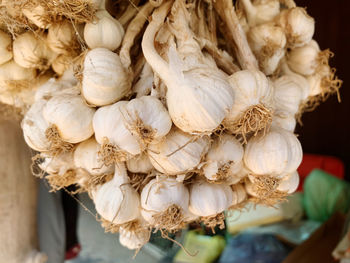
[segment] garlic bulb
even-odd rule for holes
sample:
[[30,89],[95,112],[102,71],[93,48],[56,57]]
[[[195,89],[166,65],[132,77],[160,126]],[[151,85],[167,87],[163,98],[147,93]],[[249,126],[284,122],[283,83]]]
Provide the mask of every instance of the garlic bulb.
[[60,137],[63,141],[71,143],[76,143],[81,142],[87,139],[93,135],[92,119],[95,112],[95,110],[87,106],[79,95],[74,96],[66,94],[62,94],[55,96],[48,101],[43,110],[43,116],[50,126],[53,125],[57,128]]
[[104,48],[108,49],[112,51],[118,48],[120,45],[124,35],[124,30],[122,26],[119,21],[115,19],[105,10],[101,10],[96,13],[97,20],[90,23],[86,23],[84,29],[84,38],[87,44],[91,49],[98,48]]
[[123,224],[136,219],[139,217],[140,201],[138,193],[135,191],[129,183],[129,180],[126,171],[125,165],[122,163],[117,163],[115,167],[115,172],[114,176],[112,180],[100,186],[97,186],[96,190],[94,190],[93,199],[95,206],[96,210],[101,217],[106,220],[114,224],[118,225]]
[[8,83],[12,81],[23,80],[32,80],[36,77],[36,73],[35,69],[31,69],[25,68],[20,66],[12,60],[8,62],[1,65],[0,66],[0,89],[7,89],[7,87]]
[[259,61],[260,67],[265,74],[268,75],[272,74],[277,68],[282,57],[284,57],[285,52],[286,38],[284,32],[282,28],[271,23],[267,23],[251,28],[248,34],[248,40],[251,48],[258,60]]
[[[146,221],[154,227],[164,227],[166,223],[168,230],[176,229],[183,221],[185,213],[187,214],[189,202],[189,193],[187,188],[180,182],[176,181],[176,179],[169,177],[161,176],[150,181],[143,189],[141,193],[141,214]],[[171,218],[175,215],[181,215],[176,222],[172,222]]]
[[298,172],[296,171],[294,172],[293,172],[284,177],[279,183],[277,190],[284,192],[286,192],[289,194],[290,194],[294,193],[297,189],[299,185],[299,181],[300,181]]
[[47,46],[45,42],[39,39],[33,32],[29,31],[20,35],[14,40],[13,45],[13,51],[14,61],[19,65],[25,68],[37,68],[41,70],[46,69],[49,67],[56,57],[57,55],[52,52]]
[[205,181],[199,181],[190,186],[190,199],[189,210],[194,214],[200,216],[213,216],[217,214],[222,212],[231,206],[233,198],[233,193],[231,187],[225,184],[212,184]]
[[35,101],[44,100],[48,100],[57,95],[64,94],[74,95],[78,95],[80,92],[79,88],[73,85],[72,86],[72,81],[60,79],[62,80],[57,80],[54,78],[50,78],[50,79],[38,88],[36,92],[34,97]]
[[240,133],[245,134],[251,131],[255,132],[268,126],[271,120],[271,107],[273,104],[273,89],[265,75],[261,71],[243,70],[235,73],[229,77],[229,82],[235,94],[235,103],[231,108],[223,123],[226,128],[230,131],[238,134]]
[[321,65],[316,73],[307,77],[307,81],[310,85],[310,89],[308,94],[309,98],[312,97],[320,95],[324,96],[328,94],[328,93],[332,93],[337,92],[337,91],[341,85],[342,81],[338,79],[335,75],[335,70],[330,68],[329,65]]
[[277,111],[273,114],[271,126],[276,126],[284,129],[291,132],[294,132],[296,125],[296,120],[294,116],[288,112],[282,111]]
[[183,173],[191,170],[195,168],[200,164],[201,160],[205,154],[208,150],[209,146],[209,140],[207,136],[197,138],[185,133],[178,129],[174,128],[169,133],[165,138],[165,139],[157,144],[150,145],[148,149],[148,154],[151,162],[154,167],[159,171],[166,174],[170,175],[174,175]]
[[80,143],[77,147],[74,152],[74,163],[77,168],[83,168],[92,175],[112,174],[114,171],[114,165],[105,166],[103,162],[99,159],[98,153],[100,149],[100,146],[93,137],[87,140]]
[[67,171],[72,170],[76,168],[73,161],[73,157],[72,152],[67,152],[69,153],[62,153],[58,155],[53,157],[49,156],[45,157],[44,162],[38,165],[41,169],[51,175],[64,175]]
[[127,74],[122,65],[119,56],[108,49],[102,48],[95,48],[87,53],[84,63],[82,86],[82,92],[84,97],[88,103],[98,106],[104,106],[115,102],[119,100],[129,92],[131,84]]
[[277,24],[283,28],[286,34],[288,46],[291,48],[301,47],[310,42],[313,36],[315,28],[315,22],[313,18],[309,16],[304,8],[298,7],[294,7],[296,8],[292,8],[285,10],[284,9],[276,19]]
[[150,237],[150,231],[148,228],[144,227],[144,228],[140,227],[135,229],[136,230],[130,230],[122,226],[119,230],[119,240],[120,244],[127,248],[132,250],[135,249],[139,249],[149,241]]
[[249,25],[252,26],[258,25],[266,22],[271,21],[279,14],[280,10],[280,4],[278,0],[255,0],[252,4],[252,0],[241,0],[242,5],[243,4],[246,14]]
[[27,8],[22,9],[22,11],[23,15],[27,17],[29,20],[31,22],[40,28],[45,29],[49,28],[50,24],[46,22],[44,17],[47,13],[47,9],[46,11],[43,5],[37,4],[35,7]]
[[261,133],[255,137],[253,137],[249,140],[245,150],[244,159],[245,164],[255,175],[261,175],[278,176],[282,174],[290,173],[296,170],[300,164],[302,159],[302,149],[299,141],[293,133],[286,130],[275,127],[272,127],[269,132],[265,134]]
[[50,26],[48,30],[47,39],[47,44],[51,50],[58,54],[63,54],[68,55],[78,47],[77,45],[76,38],[76,33],[74,28],[71,22],[67,20],[63,20],[62,22],[56,23]]
[[58,55],[52,63],[52,69],[53,69],[57,75],[62,76],[66,70],[73,66],[73,62],[72,57],[64,55]]
[[25,115],[22,121],[21,125],[23,132],[24,138],[29,147],[37,151],[44,152],[50,150],[50,141],[46,138],[45,133],[49,126],[48,122],[44,118],[42,113],[43,109],[46,104],[46,100],[39,100],[34,103]]
[[320,65],[326,59],[328,65],[328,58],[329,54],[326,52],[321,52],[319,47],[316,41],[312,40],[307,44],[303,46],[293,49],[288,53],[287,62],[290,69],[299,74],[304,75],[310,75],[314,74]]
[[[205,160],[205,164],[202,169],[205,177],[210,180],[215,180],[226,179],[229,177],[237,177],[238,182],[241,179],[235,175],[242,169],[243,162],[242,161],[244,152],[241,144],[235,137],[231,135],[226,134],[216,139],[211,146],[210,150],[209,150]],[[231,178],[227,180],[231,180]]]
[[247,194],[245,188],[243,184],[234,184],[236,185],[231,185],[231,187],[233,194],[233,199],[232,204],[233,206],[238,204],[242,202],[247,199]]
[[133,173],[141,173],[148,174],[153,168],[153,166],[149,159],[148,155],[145,153],[143,153],[139,155],[132,158],[128,160],[127,161],[126,163],[128,171],[132,172]]
[[11,60],[13,56],[12,49],[12,39],[10,35],[0,30],[0,65],[1,65]]

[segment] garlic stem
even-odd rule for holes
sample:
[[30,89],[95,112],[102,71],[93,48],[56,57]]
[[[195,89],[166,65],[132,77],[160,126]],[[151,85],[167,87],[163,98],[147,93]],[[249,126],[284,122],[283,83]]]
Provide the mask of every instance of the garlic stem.
[[241,2],[244,8],[247,18],[248,22],[250,26],[255,26],[255,21],[254,17],[256,16],[257,11],[256,7],[252,4],[251,0],[241,0]]
[[127,8],[126,10],[118,20],[123,26],[125,28],[131,19],[135,17],[135,16],[138,12],[138,8],[137,10],[131,3]]
[[258,70],[258,63],[256,59],[249,46],[244,30],[240,24],[234,8],[233,4],[231,0],[217,0],[214,4],[214,6],[220,16],[226,24],[228,29],[229,35],[232,40],[237,46],[237,56],[242,68],[243,69]]

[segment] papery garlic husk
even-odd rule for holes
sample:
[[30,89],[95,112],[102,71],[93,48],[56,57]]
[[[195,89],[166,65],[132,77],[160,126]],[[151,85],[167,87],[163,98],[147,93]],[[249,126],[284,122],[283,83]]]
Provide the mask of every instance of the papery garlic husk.
[[112,180],[100,186],[97,186],[94,191],[93,198],[96,210],[101,217],[106,220],[115,225],[120,225],[136,219],[140,216],[140,199],[138,194],[129,183],[129,180],[126,171],[125,165],[122,163],[116,163],[115,168],[115,172],[114,176]]
[[71,21],[65,20],[62,21],[54,24],[49,27],[47,37],[47,44],[51,50],[58,54],[64,54],[68,56],[77,49],[81,48],[78,44],[76,37],[76,33]]
[[25,115],[22,121],[21,125],[23,132],[24,138],[29,147],[37,151],[41,152],[45,152],[50,150],[50,142],[45,135],[46,130],[49,128],[49,124],[44,118],[43,113],[43,109],[48,101],[43,100],[39,100],[34,103]]
[[52,51],[48,47],[43,39],[43,35],[35,35],[33,32],[29,31],[20,35],[14,40],[13,45],[13,53],[14,61],[19,65],[25,68],[36,68],[40,70],[45,70],[49,68],[49,67],[55,59],[57,55]]
[[73,67],[73,58],[69,56],[63,55],[58,55],[52,63],[52,69],[58,74],[56,75],[62,76],[66,70],[67,70],[72,67]]
[[165,135],[168,134],[172,126],[172,122],[168,112],[161,102],[157,98],[150,96],[144,96],[142,97],[133,99],[129,101],[125,108],[124,116],[126,125],[133,135],[137,137],[140,142],[147,145],[150,144],[155,144],[162,140]]
[[250,26],[254,26],[257,25],[271,21],[279,14],[280,10],[280,1],[276,0],[255,0],[252,4],[252,0],[242,0],[241,2],[244,7],[248,22]]
[[233,199],[231,207],[233,206],[233,207],[241,203],[247,199],[247,194],[245,188],[243,184],[237,183],[239,184],[231,185],[231,187],[233,194]]
[[114,173],[114,165],[107,166],[103,163],[98,154],[100,149],[100,146],[93,137],[89,139],[80,143],[76,148],[74,152],[74,163],[77,168],[83,168],[92,175],[99,175],[110,174]]
[[119,240],[120,244],[127,248],[132,250],[137,249],[139,249],[149,241],[151,232],[150,230],[143,221],[145,221],[143,219],[139,219],[138,221],[132,222],[126,226],[121,226],[119,230]]
[[150,181],[143,189],[141,193],[141,213],[144,219],[151,225],[156,228],[171,231],[176,230],[183,227],[184,217],[187,214],[189,202],[189,193],[187,188],[180,182],[179,182],[174,178],[163,176],[158,176],[158,177]]
[[11,60],[13,56],[12,49],[12,39],[10,35],[0,30],[0,65],[1,65]]
[[128,171],[132,172],[133,173],[139,173],[148,174],[154,168],[147,154],[145,153],[143,153],[139,155],[132,158],[128,160],[127,161],[126,163]]
[[47,12],[47,9],[46,11],[43,5],[38,4],[34,7],[26,8],[22,9],[22,12],[24,16],[28,18],[28,20],[34,24],[38,27],[42,29],[46,29],[50,27],[50,23],[48,23],[44,17]]
[[290,112],[280,111],[275,111],[273,116],[271,126],[276,126],[284,129],[291,132],[294,132],[296,125],[296,119],[295,115],[288,113]]
[[214,216],[222,212],[232,205],[233,193],[231,187],[225,184],[213,184],[202,180],[195,183],[190,186],[190,199],[189,210],[194,214],[199,216],[204,217]]
[[287,39],[287,47],[294,48],[303,46],[311,41],[314,34],[315,26],[315,22],[313,18],[309,16],[304,8],[299,7],[295,7],[282,11],[276,19],[277,24],[282,27],[285,31]]
[[72,95],[79,95],[80,91],[78,87],[76,86],[75,85],[75,81],[60,79],[62,80],[57,80],[54,78],[50,78],[49,80],[42,85],[37,89],[34,97],[35,101],[44,100],[48,100],[55,96],[63,94]]
[[174,127],[165,138],[164,140],[157,144],[150,145],[147,151],[152,165],[160,172],[170,175],[176,175],[190,171],[196,168],[200,163],[209,148],[209,139],[207,136],[199,137],[192,136]]
[[245,135],[250,132],[255,132],[268,127],[271,121],[273,100],[273,88],[264,74],[260,71],[248,70],[243,70],[235,73],[229,77],[229,81],[233,90],[235,93],[235,102],[222,124],[232,133]]
[[116,161],[124,161],[136,155],[141,154],[142,150],[142,146],[138,140],[125,125],[124,118],[125,108],[129,101],[119,101],[117,103],[99,108],[96,112],[93,118],[93,128],[95,133],[95,137],[98,143],[101,144],[101,156],[105,164],[107,165]]
[[[236,174],[242,169],[243,163],[242,161],[244,152],[243,148],[241,144],[235,137],[231,135],[226,134],[217,138],[216,138],[207,154],[203,168],[203,173],[205,177],[209,180],[218,181],[223,180],[223,181],[227,180],[232,181],[231,177],[236,177]],[[240,178],[237,179],[239,182]]]
[[119,47],[122,41],[124,35],[124,31],[123,27],[118,20],[114,19],[106,10],[101,10],[96,13],[96,20],[92,22],[86,24],[84,28],[84,38],[87,44],[91,49],[98,48],[105,48],[113,51]]
[[249,140],[245,149],[244,162],[247,168],[257,175],[268,175],[272,177],[277,177],[282,174],[290,173],[296,170],[302,161],[302,150],[300,142],[292,132],[276,127],[271,127],[270,131],[265,134],[262,132]]
[[277,68],[282,57],[284,57],[285,53],[286,38],[284,32],[282,28],[272,23],[267,23],[251,28],[248,34],[248,38],[249,44],[258,60],[261,70],[267,75],[274,73]]
[[294,115],[298,112],[300,104],[303,99],[303,91],[304,93],[303,87],[301,87],[299,82],[296,82],[294,78],[286,75],[279,78],[274,81],[274,90],[275,110],[278,111],[289,112],[290,115]]
[[56,96],[55,96],[48,101],[43,110],[43,115],[45,119],[49,124],[50,127],[54,126],[57,130],[59,137],[64,141],[70,143],[76,143],[81,142],[87,139],[92,136],[94,132],[93,130],[92,121],[95,110],[87,106],[79,95],[74,96],[66,94],[61,94]]
[[116,102],[126,95],[130,91],[131,81],[121,63],[119,56],[108,49],[102,48],[95,48],[87,53],[84,60],[84,64],[82,86],[82,93],[87,102],[96,106],[104,106]]

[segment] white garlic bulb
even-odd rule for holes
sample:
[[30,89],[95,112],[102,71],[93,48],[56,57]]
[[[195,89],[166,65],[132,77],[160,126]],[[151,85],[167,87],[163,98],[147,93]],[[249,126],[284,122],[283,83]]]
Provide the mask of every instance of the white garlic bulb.
[[23,132],[24,138],[29,147],[37,151],[44,152],[50,150],[50,141],[46,138],[45,133],[49,126],[48,122],[44,119],[43,114],[43,109],[46,104],[46,100],[39,100],[34,103],[25,115],[22,121],[21,125]]
[[217,214],[222,212],[232,205],[233,193],[231,187],[225,184],[212,184],[205,181],[198,181],[190,186],[190,201],[189,210],[194,214],[200,216],[213,216]]
[[238,204],[242,202],[247,199],[247,193],[243,184],[238,184],[240,183],[233,185],[231,185],[231,187],[233,194],[233,199],[232,204],[233,206]]
[[296,120],[294,116],[288,112],[282,111],[275,111],[273,116],[271,126],[276,126],[284,129],[291,132],[294,132],[296,125]]
[[20,35],[14,40],[13,45],[13,53],[14,61],[19,65],[25,68],[30,68],[47,69],[52,63],[57,56],[54,52],[50,50],[46,44],[46,42],[40,39],[43,36],[36,36],[33,32],[29,31]]
[[150,235],[150,231],[149,229],[145,227],[134,230],[130,230],[122,226],[119,230],[119,240],[120,244],[127,248],[131,250],[138,249],[139,249],[149,241]]
[[283,28],[286,34],[288,44],[286,45],[292,48],[300,47],[310,42],[314,34],[315,26],[315,22],[313,18],[309,16],[304,8],[298,7],[287,9],[282,11],[276,19],[277,24]]
[[205,160],[205,164],[202,169],[205,177],[210,180],[225,179],[232,181],[232,179],[228,177],[236,177],[239,182],[240,178],[236,176],[242,168],[243,164],[242,160],[244,152],[243,148],[241,144],[235,137],[231,135],[226,134],[216,139],[211,146],[210,150],[208,152]]
[[47,39],[47,43],[50,49],[56,53],[59,54],[64,54],[69,55],[77,46],[76,37],[76,33],[74,28],[71,22],[67,20],[60,21],[62,22],[52,24],[49,28],[48,30]]
[[33,8],[26,8],[22,9],[22,11],[23,15],[27,17],[29,20],[31,22],[40,28],[45,29],[49,28],[50,24],[46,22],[44,18],[45,14],[47,14],[47,9],[46,11],[43,5],[38,4]]
[[141,173],[148,174],[153,168],[153,166],[149,159],[148,155],[145,153],[143,153],[139,155],[132,158],[128,160],[127,161],[126,163],[128,171],[132,172],[133,173]]
[[280,181],[278,186],[277,189],[278,190],[282,192],[286,192],[289,194],[291,194],[295,192],[299,185],[299,181],[300,181],[298,172],[296,171],[295,171],[283,177],[284,178]]
[[140,213],[140,199],[138,194],[129,183],[129,180],[126,171],[125,165],[122,163],[117,163],[115,167],[115,172],[114,176],[112,180],[100,186],[97,186],[94,191],[93,198],[96,210],[101,217],[106,220],[114,224],[118,225],[134,220],[138,218]]
[[124,30],[122,26],[119,21],[115,19],[105,10],[101,10],[96,13],[97,20],[89,23],[86,23],[84,29],[84,38],[88,46],[92,49],[100,47],[101,48],[106,48],[112,51],[118,48],[122,41],[124,34]]
[[275,127],[273,127],[265,134],[261,133],[255,137],[253,137],[249,140],[245,150],[244,161],[247,168],[251,170],[254,174],[261,175],[278,176],[282,174],[290,173],[296,170],[300,164],[302,159],[302,150],[300,142],[294,134],[286,130]]
[[71,143],[76,143],[81,142],[87,139],[93,135],[92,119],[95,112],[94,108],[89,108],[84,102],[82,98],[78,95],[74,96],[66,94],[61,94],[56,96],[55,96],[48,101],[43,110],[43,115],[46,121],[51,125],[55,125],[62,140]]
[[165,138],[165,139],[157,144],[150,145],[148,149],[148,153],[150,160],[152,164],[157,170],[161,172],[169,175],[173,175],[180,174],[193,169],[197,167],[200,163],[205,154],[208,150],[209,146],[209,139],[205,136],[197,138],[181,131],[180,129],[173,128]]
[[[176,181],[176,179],[171,177],[159,176],[148,183],[143,189],[141,193],[141,213],[144,219],[153,226],[156,227],[161,226],[159,221],[156,221],[157,217],[155,218],[156,215],[162,215],[166,216],[167,211],[169,207],[175,206],[177,211],[181,213],[182,217],[187,214],[189,202],[189,193],[187,188],[180,182]],[[176,228],[177,224],[172,226],[169,226],[169,228]],[[181,221],[184,218],[180,218]]]
[[84,64],[82,86],[82,92],[84,97],[88,103],[98,106],[104,106],[116,102],[126,95],[129,92],[131,84],[127,74],[121,63],[119,56],[108,49],[102,48],[96,48],[88,52],[84,60]]
[[[235,94],[235,102],[231,108],[223,123],[225,127],[234,133],[248,133],[252,128],[256,131],[265,128],[268,124],[272,113],[271,108],[273,104],[273,88],[264,74],[260,71],[248,70],[243,70],[235,73],[229,77],[229,82]],[[236,128],[236,125],[241,119],[245,119],[243,125]],[[250,118],[246,119],[244,115],[249,112]],[[253,120],[254,124],[250,124]]]
[[99,159],[98,153],[100,149],[100,146],[93,137],[87,140],[80,143],[77,147],[74,152],[74,163],[77,168],[83,168],[92,175],[112,174],[114,171],[114,165],[107,166]]
[[73,156],[72,152],[69,152],[65,153],[61,153],[55,156],[49,156],[45,157],[44,162],[38,165],[41,169],[51,175],[64,175],[67,171],[72,170],[76,168],[73,161]]
[[75,83],[68,80],[60,79],[62,80],[56,80],[55,78],[51,78],[47,81],[37,89],[34,97],[35,101],[44,100],[48,100],[52,98],[54,96],[62,94],[75,95],[79,95],[80,91],[78,87],[74,85]]
[[0,65],[1,65],[11,60],[13,56],[12,49],[12,39],[10,35],[0,30]]
[[308,95],[310,97],[327,94],[329,91],[333,92],[338,89],[341,84],[341,80],[340,80],[336,77],[335,77],[333,69],[331,69],[329,65],[321,65],[316,73],[307,77],[307,81],[310,85],[310,89]]
[[20,80],[31,80],[35,79],[36,73],[35,69],[31,69],[22,67],[20,66],[12,60],[8,62],[1,65],[0,66],[0,89],[2,90],[6,90],[7,88],[8,82]]
[[280,10],[280,4],[278,0],[255,0],[252,4],[252,0],[241,0],[242,5],[243,4],[246,14],[249,25],[252,26],[258,25],[267,22],[271,21],[279,14]]

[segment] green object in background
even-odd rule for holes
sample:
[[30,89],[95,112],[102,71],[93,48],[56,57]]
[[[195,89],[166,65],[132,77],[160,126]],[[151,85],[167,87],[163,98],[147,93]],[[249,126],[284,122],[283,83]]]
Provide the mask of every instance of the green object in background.
[[305,211],[309,219],[318,221],[323,222],[327,221],[335,212],[340,212],[345,213],[349,210],[350,204],[350,185],[346,182],[335,177],[319,169],[314,169],[306,178],[304,184],[304,192],[303,203]]
[[180,249],[176,255],[173,262],[176,263],[210,263],[215,261],[221,254],[225,247],[226,243],[224,237],[219,235],[215,236],[208,236],[199,234],[197,231],[190,231],[186,234],[184,242],[184,246],[187,251],[195,256],[188,255],[184,250],[185,249]]

